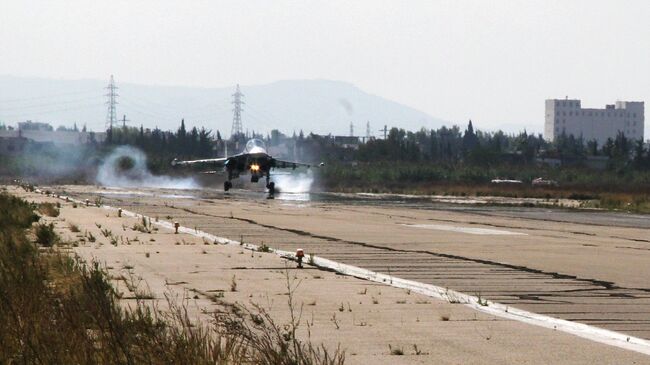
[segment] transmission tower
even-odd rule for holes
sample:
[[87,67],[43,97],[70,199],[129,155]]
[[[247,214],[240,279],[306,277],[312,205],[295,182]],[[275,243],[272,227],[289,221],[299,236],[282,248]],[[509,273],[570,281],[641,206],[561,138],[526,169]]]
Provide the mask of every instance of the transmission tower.
[[367,121],[366,128],[366,139],[369,140],[371,136],[371,132],[370,123],[371,122]]
[[354,126],[353,122],[350,122],[350,127],[349,136],[352,137],[354,136]]
[[241,93],[239,84],[237,84],[236,91],[232,96],[233,98],[232,104],[234,105],[233,112],[233,120],[231,134],[231,138],[239,136],[243,134],[243,130],[241,118],[242,107],[243,101],[242,102],[243,93]]
[[117,97],[119,96],[116,91],[118,88],[115,84],[113,75],[111,75],[109,84],[106,88],[109,92],[105,95],[108,99],[106,103],[108,106],[106,121],[106,125],[107,129],[111,129],[111,131],[113,127],[117,122],[117,116],[116,111]]

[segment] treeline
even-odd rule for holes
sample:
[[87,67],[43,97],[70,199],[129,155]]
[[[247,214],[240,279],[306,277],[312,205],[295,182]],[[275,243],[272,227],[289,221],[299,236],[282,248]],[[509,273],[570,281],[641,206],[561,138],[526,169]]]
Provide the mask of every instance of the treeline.
[[474,131],[471,120],[463,133],[457,126],[451,128],[443,127],[436,130],[423,130],[411,132],[395,128],[391,129],[386,139],[375,139],[361,145],[356,153],[356,160],[368,162],[377,161],[409,161],[488,166],[511,165],[533,165],[544,163],[544,159],[554,159],[559,164],[574,166],[584,165],[591,157],[599,156],[608,158],[610,167],[629,167],[643,169],[650,169],[650,152],[641,140],[633,141],[621,133],[614,139],[610,138],[602,147],[595,141],[589,141],[569,135],[562,135],[551,142],[544,139],[541,134],[535,135],[524,132],[508,135],[501,131],[495,132]]
[[501,131],[495,132],[475,131],[471,120],[464,131],[457,126],[429,130],[423,129],[415,132],[392,128],[385,139],[371,139],[351,149],[332,138],[310,134],[306,136],[301,132],[290,137],[276,130],[265,136],[254,133],[248,136],[241,135],[230,139],[223,139],[220,132],[195,127],[188,131],[183,120],[177,131],[163,131],[157,128],[152,130],[132,127],[115,128],[107,131],[106,145],[121,145],[125,144],[137,146],[152,156],[163,159],[180,158],[202,158],[222,156],[227,147],[231,154],[240,152],[247,138],[261,138],[270,146],[283,144],[288,146],[295,158],[305,158],[335,162],[351,161],[370,162],[402,161],[442,163],[450,165],[475,165],[479,166],[522,165],[532,166],[553,160],[555,165],[581,166],[594,157],[607,161],[607,167],[614,168],[650,169],[650,151],[641,140],[631,140],[621,133],[615,138],[610,138],[602,147],[595,141],[589,141],[569,135],[560,135],[552,142],[544,139],[541,134],[529,134],[525,131],[518,134],[507,134]]
[[130,145],[138,147],[150,155],[156,154],[157,155],[181,157],[210,157],[213,151],[216,142],[222,142],[219,131],[213,138],[211,131],[204,128],[198,129],[194,127],[188,132],[183,119],[180,126],[176,132],[168,131],[163,131],[157,128],[150,130],[145,130],[143,126],[139,128],[127,126],[123,127],[108,129],[105,142],[108,145]]

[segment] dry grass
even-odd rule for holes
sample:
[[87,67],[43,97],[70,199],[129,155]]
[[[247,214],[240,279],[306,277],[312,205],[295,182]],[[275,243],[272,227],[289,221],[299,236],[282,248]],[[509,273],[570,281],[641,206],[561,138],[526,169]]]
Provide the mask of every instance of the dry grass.
[[276,325],[263,309],[253,306],[252,310],[234,305],[228,312],[216,314],[212,325],[198,324],[189,318],[185,303],[178,303],[174,298],[167,298],[170,310],[162,311],[140,299],[129,309],[119,305],[119,296],[109,282],[107,273],[96,262],[88,265],[52,250],[40,251],[26,238],[25,231],[37,218],[33,213],[34,207],[18,199],[0,193],[0,350],[0,363],[95,364],[282,364],[343,364],[345,355],[337,350],[331,354],[327,349],[298,340],[295,335],[300,322],[297,310],[292,304],[295,288],[288,279],[291,322],[285,326]]

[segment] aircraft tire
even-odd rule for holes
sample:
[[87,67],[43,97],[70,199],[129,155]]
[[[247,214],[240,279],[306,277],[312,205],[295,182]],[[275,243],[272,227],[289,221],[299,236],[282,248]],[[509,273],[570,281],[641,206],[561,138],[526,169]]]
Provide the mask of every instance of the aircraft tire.
[[229,181],[225,181],[224,184],[224,191],[226,191],[226,192],[232,187],[232,183]]

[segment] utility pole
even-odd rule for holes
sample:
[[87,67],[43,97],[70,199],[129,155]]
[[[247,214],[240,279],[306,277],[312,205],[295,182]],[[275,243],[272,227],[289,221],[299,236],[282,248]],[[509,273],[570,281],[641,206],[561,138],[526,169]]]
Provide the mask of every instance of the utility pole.
[[350,127],[349,136],[352,137],[354,136],[354,126],[353,122],[350,122]]
[[383,129],[384,139],[385,141],[387,138],[387,131],[388,133],[387,125],[385,125]]
[[122,127],[125,128],[126,128],[126,122],[131,120],[126,119],[126,115],[123,115],[122,121],[123,123]]
[[119,96],[116,91],[118,88],[115,84],[113,75],[111,75],[109,85],[105,88],[109,91],[105,96],[108,98],[106,103],[108,106],[106,121],[107,128],[111,130],[117,122],[116,110],[117,98]]
[[367,121],[366,128],[366,141],[370,140],[371,134],[370,123],[371,122]]
[[236,91],[232,96],[233,98],[232,104],[234,105],[233,112],[233,120],[231,134],[231,139],[235,137],[240,136],[243,132],[242,122],[241,120],[242,104],[245,104],[242,100],[243,94],[241,93],[239,84],[237,84]]

